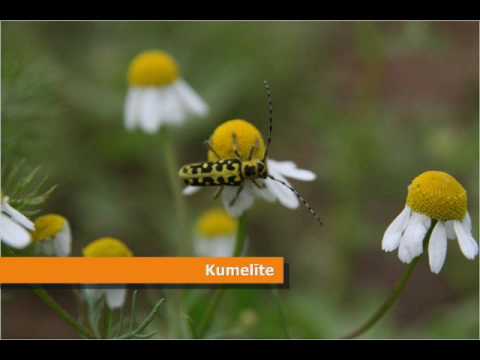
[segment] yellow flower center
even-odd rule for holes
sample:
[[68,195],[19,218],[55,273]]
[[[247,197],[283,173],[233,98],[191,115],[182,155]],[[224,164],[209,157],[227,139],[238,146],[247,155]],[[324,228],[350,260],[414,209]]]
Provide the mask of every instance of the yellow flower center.
[[107,237],[99,238],[88,245],[83,249],[83,253],[85,257],[132,257],[133,255],[132,251],[121,241],[115,238]]
[[[256,151],[253,154],[253,159],[263,160],[265,152],[265,144],[262,135],[256,127],[247,121],[239,119],[233,119],[225,122],[216,128],[210,139],[211,145],[218,155],[223,159],[237,158],[234,152],[234,143],[233,139],[235,135],[238,149],[242,160],[247,161],[252,147],[258,147]],[[215,161],[219,159],[210,150],[208,153],[208,159],[211,161]]]
[[453,177],[445,172],[437,171],[427,171],[416,177],[408,187],[407,205],[415,211],[423,214],[433,219],[444,221],[451,220],[461,220],[465,217],[467,210],[467,196],[466,191],[460,183]]
[[128,73],[128,80],[130,85],[142,87],[151,86],[166,86],[176,81],[179,77],[179,69],[177,64],[173,58],[165,52],[153,50],[151,51],[146,51],[136,56],[131,62]]
[[203,214],[198,221],[196,226],[196,230],[198,234],[206,238],[213,238],[218,236],[233,235],[237,232],[237,221],[228,214],[225,210],[219,208],[210,210]]
[[63,230],[67,222],[65,218],[59,215],[55,214],[49,214],[42,216],[38,217],[35,221],[35,230],[32,234],[32,239],[35,241],[42,241],[50,239],[54,237]]

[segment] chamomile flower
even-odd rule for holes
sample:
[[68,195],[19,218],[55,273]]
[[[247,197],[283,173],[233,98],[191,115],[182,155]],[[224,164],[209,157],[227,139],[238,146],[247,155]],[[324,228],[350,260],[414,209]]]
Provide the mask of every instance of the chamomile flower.
[[423,253],[423,240],[431,225],[432,220],[436,220],[428,244],[428,252],[430,269],[434,273],[439,273],[445,261],[447,252],[447,240],[457,239],[461,251],[467,259],[472,260],[478,255],[478,245],[471,234],[472,228],[471,220],[467,207],[467,192],[455,178],[445,172],[437,171],[427,171],[416,177],[408,187],[408,193],[405,207],[389,226],[384,235],[382,242],[382,249],[388,252],[398,249],[398,256],[402,262],[409,263],[416,257]]
[[204,101],[190,86],[186,81],[181,78],[179,66],[171,56],[163,51],[152,50],[143,52],[135,57],[129,67],[128,78],[129,87],[125,105],[125,127],[130,130],[139,128],[148,133],[154,133],[164,124],[182,124],[189,116],[205,116],[208,112],[208,106]]
[[0,192],[0,201],[1,205],[0,218],[0,241],[13,248],[22,249],[28,246],[31,242],[31,236],[30,232],[35,230],[35,224],[24,215],[10,205],[8,196],[3,196]]
[[229,257],[233,256],[235,245],[235,240],[238,224],[237,220],[233,218],[224,210],[220,208],[215,208],[206,212],[199,218],[195,227],[194,242],[193,242],[195,254],[199,256],[210,257]]
[[[106,237],[95,240],[83,249],[83,255],[87,257],[129,257],[133,256],[132,251],[121,241],[115,238],[109,237]],[[84,288],[84,293],[87,298],[94,301],[103,297],[105,298],[107,305],[110,309],[117,309],[122,307],[126,298],[127,289],[124,287],[106,287],[102,286],[94,287],[89,287]]]
[[55,214],[49,214],[38,217],[35,221],[35,230],[32,234],[32,238],[35,244],[37,244],[41,252],[42,253],[49,256],[69,256],[71,252],[71,247],[72,237],[70,227],[67,219],[62,216]]
[[[208,160],[213,161],[236,158],[233,143],[234,136],[238,145],[238,151],[242,161],[248,160],[252,147],[256,147],[252,159],[263,160],[266,149],[264,140],[258,129],[247,121],[240,119],[236,119],[225,122],[217,127],[210,139],[210,146],[212,150],[208,150]],[[299,200],[293,192],[280,183],[267,178],[265,179],[255,179],[261,188],[256,187],[251,181],[244,181],[244,187],[235,202],[231,204],[237,193],[237,186],[226,186],[222,192],[223,203],[228,212],[235,217],[239,217],[242,213],[253,205],[255,198],[261,198],[270,202],[278,201],[287,208],[296,209],[299,205]],[[306,181],[313,181],[317,176],[311,171],[297,168],[296,164],[291,161],[277,161],[267,158],[266,163],[270,175],[290,186],[288,178]],[[202,187],[194,186],[187,186],[183,191],[186,196],[196,192]]]

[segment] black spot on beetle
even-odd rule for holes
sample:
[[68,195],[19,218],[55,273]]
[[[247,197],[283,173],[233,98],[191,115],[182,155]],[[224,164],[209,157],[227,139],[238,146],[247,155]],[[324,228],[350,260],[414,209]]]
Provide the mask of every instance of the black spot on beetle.
[[214,183],[214,179],[210,177],[204,177],[203,179],[204,185],[208,186],[209,185],[213,185]]
[[218,185],[222,185],[226,184],[225,178],[223,176],[219,176],[218,178],[217,176],[216,182]]
[[229,160],[229,162],[227,164],[227,169],[231,171],[237,170],[238,168],[239,163],[240,165],[240,161],[236,160]]
[[204,173],[211,173],[212,171],[212,165],[209,163],[204,163],[201,168],[201,172]]
[[233,175],[233,176],[228,177],[227,182],[230,185],[238,185],[239,183],[240,182],[236,180],[236,176]]

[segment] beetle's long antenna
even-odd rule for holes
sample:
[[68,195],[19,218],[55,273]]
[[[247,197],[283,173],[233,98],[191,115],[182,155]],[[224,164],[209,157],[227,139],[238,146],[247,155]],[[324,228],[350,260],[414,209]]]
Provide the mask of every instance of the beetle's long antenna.
[[319,225],[323,225],[323,224],[316,212],[297,190],[292,187],[283,181],[275,178],[270,175],[266,176],[270,179],[279,183],[286,187],[294,193],[297,197],[309,211],[314,218],[321,224]]
[[273,111],[272,98],[271,91],[269,83],[265,80],[264,82],[264,86],[266,91],[268,104],[268,135],[266,148],[264,157],[264,161],[266,161],[272,137],[273,119]]

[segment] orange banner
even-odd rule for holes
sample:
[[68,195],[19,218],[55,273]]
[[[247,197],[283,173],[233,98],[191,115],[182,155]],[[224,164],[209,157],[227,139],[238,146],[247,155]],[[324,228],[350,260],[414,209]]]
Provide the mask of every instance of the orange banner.
[[180,257],[127,257],[117,258],[57,257],[1,257],[0,262],[0,284],[171,284],[263,284],[284,284],[284,258],[278,257],[242,257],[220,258]]

